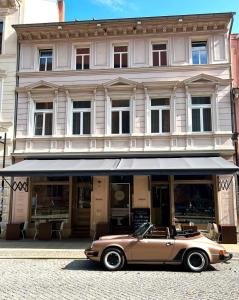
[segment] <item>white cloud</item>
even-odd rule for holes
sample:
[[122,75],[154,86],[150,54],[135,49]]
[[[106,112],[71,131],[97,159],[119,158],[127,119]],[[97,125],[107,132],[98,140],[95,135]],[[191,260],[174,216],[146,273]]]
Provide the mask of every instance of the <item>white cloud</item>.
[[94,0],[95,3],[101,5],[106,6],[113,10],[123,10],[126,5],[126,1],[124,0]]

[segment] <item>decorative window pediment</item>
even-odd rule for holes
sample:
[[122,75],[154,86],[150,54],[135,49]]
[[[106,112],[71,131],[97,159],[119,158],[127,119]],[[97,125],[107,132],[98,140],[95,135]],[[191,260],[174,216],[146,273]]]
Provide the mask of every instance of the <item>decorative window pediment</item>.
[[104,88],[111,89],[116,89],[135,88],[137,84],[137,82],[124,78],[120,77],[119,77],[115,79],[110,81],[103,84]]
[[188,86],[193,85],[206,85],[204,84],[213,85],[219,85],[217,84],[223,85],[227,85],[231,82],[230,81],[226,79],[222,79],[218,77],[213,76],[205,74],[202,73],[202,74],[189,78],[183,81],[184,84]]
[[55,84],[51,83],[42,80],[40,81],[35,83],[24,87],[18,88],[17,91],[35,92],[50,91],[57,91],[59,88],[59,86]]

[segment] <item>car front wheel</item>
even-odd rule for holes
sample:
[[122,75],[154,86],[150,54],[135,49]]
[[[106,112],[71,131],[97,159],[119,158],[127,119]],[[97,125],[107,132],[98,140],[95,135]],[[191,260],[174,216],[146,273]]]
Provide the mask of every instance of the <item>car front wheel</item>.
[[101,261],[106,269],[110,271],[116,271],[122,269],[125,263],[125,259],[124,255],[121,250],[120,250],[116,248],[108,248],[110,249],[106,249],[103,254],[102,257]]
[[201,272],[207,269],[209,261],[207,256],[203,251],[199,250],[192,250],[187,253],[184,259],[184,264],[187,270],[194,272]]

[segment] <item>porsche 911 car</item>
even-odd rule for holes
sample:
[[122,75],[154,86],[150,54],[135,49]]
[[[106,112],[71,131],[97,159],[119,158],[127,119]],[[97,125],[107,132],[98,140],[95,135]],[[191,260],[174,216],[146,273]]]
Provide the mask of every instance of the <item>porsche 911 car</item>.
[[86,257],[93,261],[100,262],[107,270],[114,271],[122,269],[126,263],[131,264],[183,264],[187,270],[195,272],[200,272],[206,269],[209,264],[213,264],[221,262],[226,262],[232,258],[232,254],[228,253],[220,244],[207,238],[199,232],[192,232],[188,231],[180,232],[170,232],[169,228],[158,228],[150,223],[143,223],[133,234],[127,235],[117,235],[103,236],[93,242],[90,248],[85,250]]

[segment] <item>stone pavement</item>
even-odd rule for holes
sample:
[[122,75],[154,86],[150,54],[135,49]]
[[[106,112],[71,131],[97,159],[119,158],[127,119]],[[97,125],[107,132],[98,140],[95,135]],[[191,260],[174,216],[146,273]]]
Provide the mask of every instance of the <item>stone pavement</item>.
[[[44,241],[25,239],[26,240],[8,241],[4,240],[0,240],[0,259],[8,258],[12,258],[16,259],[18,258],[31,259],[35,258],[44,259],[84,259],[85,257],[84,253],[84,249],[90,246],[92,240],[86,239],[76,239],[58,240]],[[233,253],[234,259],[239,259],[239,244],[235,245],[227,244],[222,245],[225,247],[227,251]]]
[[130,265],[118,272],[113,272],[105,271],[99,264],[83,259],[0,259],[0,299],[3,300],[69,300],[109,300],[163,300],[190,300],[194,299],[207,300],[238,300],[239,265],[239,261],[234,260],[227,264],[217,264],[209,267],[208,270],[198,274],[185,271],[181,266],[137,265]]

